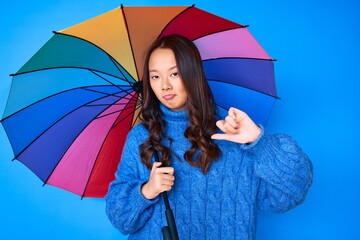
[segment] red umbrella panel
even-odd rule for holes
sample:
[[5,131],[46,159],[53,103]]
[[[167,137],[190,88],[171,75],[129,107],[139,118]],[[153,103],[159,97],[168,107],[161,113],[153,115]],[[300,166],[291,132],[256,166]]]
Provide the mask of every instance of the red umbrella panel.
[[220,114],[225,113],[230,106],[244,110],[258,123],[265,124],[276,99],[276,93],[273,61],[244,25],[238,24],[192,6],[168,7],[121,7],[113,10],[63,30],[56,32],[32,58],[13,75],[11,87],[6,107],[1,122],[6,132],[14,152],[14,157],[34,172],[44,183],[59,187],[84,197],[104,197],[119,163],[124,142],[130,129],[139,122],[139,111],[141,107],[141,84],[142,68],[146,49],[157,37],[172,34],[182,35],[192,40],[198,47],[202,57],[206,76],[212,89]]

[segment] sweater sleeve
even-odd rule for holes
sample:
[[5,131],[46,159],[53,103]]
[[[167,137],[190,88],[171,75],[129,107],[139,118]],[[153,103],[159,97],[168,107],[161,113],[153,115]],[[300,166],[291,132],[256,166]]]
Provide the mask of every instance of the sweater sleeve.
[[300,204],[304,201],[306,194],[312,183],[312,179],[313,173],[312,168],[312,164],[308,157],[291,137],[283,134],[271,135],[262,128],[262,133],[256,142],[245,147],[254,158],[254,174],[260,181],[258,192],[258,203],[261,210],[276,212],[283,212],[291,209]]
[[130,234],[135,232],[139,229],[143,227],[152,214],[153,210],[153,206],[158,200],[158,198],[151,200],[145,198],[140,191],[141,187],[148,179],[142,179],[139,172],[141,162],[138,150],[138,142],[135,136],[130,133],[124,147],[121,160],[116,174],[116,178],[110,185],[109,190],[105,198],[106,202],[106,212],[111,223],[124,234]]

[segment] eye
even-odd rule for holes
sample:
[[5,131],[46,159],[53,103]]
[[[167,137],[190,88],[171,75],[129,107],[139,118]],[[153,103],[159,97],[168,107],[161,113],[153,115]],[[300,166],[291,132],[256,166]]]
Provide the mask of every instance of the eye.
[[159,79],[159,76],[157,75],[153,75],[149,77],[151,78],[149,79],[155,80]]
[[170,75],[173,77],[177,77],[179,75],[177,74],[179,73],[175,72]]

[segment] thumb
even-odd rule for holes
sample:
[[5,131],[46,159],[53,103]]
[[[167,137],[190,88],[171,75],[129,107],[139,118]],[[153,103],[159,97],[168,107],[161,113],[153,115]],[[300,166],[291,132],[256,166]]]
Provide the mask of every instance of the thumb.
[[152,168],[151,172],[153,172],[154,171],[162,165],[162,162],[154,162]]
[[211,139],[218,140],[226,140],[226,135],[225,134],[221,134],[217,133],[218,134],[213,134],[211,137]]

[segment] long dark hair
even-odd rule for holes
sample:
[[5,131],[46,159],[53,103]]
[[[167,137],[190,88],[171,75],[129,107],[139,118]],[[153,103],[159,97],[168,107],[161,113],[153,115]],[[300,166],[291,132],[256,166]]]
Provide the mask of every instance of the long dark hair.
[[179,73],[183,81],[184,86],[187,92],[187,98],[186,107],[190,122],[183,135],[191,142],[191,146],[184,155],[184,159],[192,166],[201,168],[204,175],[208,172],[211,162],[217,159],[222,154],[219,148],[213,141],[210,136],[217,131],[215,120],[215,105],[213,96],[205,76],[199,51],[193,42],[184,37],[177,35],[171,35],[159,38],[150,46],[145,58],[143,77],[143,104],[141,112],[143,124],[149,132],[149,139],[140,145],[140,149],[141,161],[146,165],[148,169],[151,169],[151,157],[155,149],[161,154],[164,165],[169,166],[170,164],[171,155],[169,147],[161,145],[161,139],[167,139],[171,141],[165,134],[165,123],[162,119],[160,108],[160,103],[150,86],[149,75],[149,60],[152,53],[159,48],[171,49],[174,53]]

